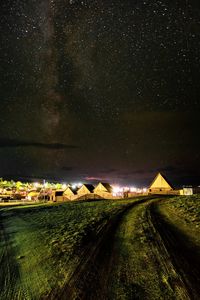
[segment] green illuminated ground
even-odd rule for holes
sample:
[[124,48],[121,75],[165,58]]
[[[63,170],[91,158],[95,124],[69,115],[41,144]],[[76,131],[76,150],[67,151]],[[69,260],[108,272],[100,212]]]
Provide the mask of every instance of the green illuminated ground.
[[109,218],[120,211],[125,205],[129,205],[131,201],[99,201],[101,202],[71,203],[67,203],[60,205],[49,205],[32,207],[20,206],[16,208],[6,208],[1,211],[1,236],[0,255],[1,263],[0,282],[1,286],[0,293],[0,299],[18,299],[17,297],[32,299],[38,299],[42,294],[47,295],[52,289],[61,287],[71,274],[78,263],[81,252],[81,248],[91,241],[101,227],[105,225]]
[[9,207],[0,209],[0,226],[1,231],[0,248],[0,262],[1,266],[0,279],[0,300],[27,299],[121,299],[198,299],[199,293],[199,273],[198,269],[200,254],[200,240],[199,236],[200,216],[200,197],[192,196],[188,197],[158,198],[140,198],[131,200],[82,202],[69,202],[62,204]]

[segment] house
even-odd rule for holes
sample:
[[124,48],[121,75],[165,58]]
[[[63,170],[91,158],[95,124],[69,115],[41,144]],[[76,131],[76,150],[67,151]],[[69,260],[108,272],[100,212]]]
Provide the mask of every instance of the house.
[[66,200],[74,200],[77,196],[77,192],[78,188],[73,189],[71,186],[68,186],[66,190],[64,191],[63,195]]
[[77,191],[77,197],[80,198],[80,197],[88,195],[93,194],[94,190],[94,186],[90,184],[83,184]]
[[56,202],[60,202],[64,201],[64,191],[62,190],[53,190],[50,196],[50,201]]
[[64,196],[63,195],[64,191],[63,190],[57,191],[59,190],[55,191],[55,200],[56,202],[63,201],[64,201]]
[[188,195],[186,196],[193,195],[193,188],[189,186],[187,187],[184,186],[183,189],[180,190],[180,195],[183,195],[185,196]]
[[151,184],[148,190],[148,193],[151,194],[173,194],[173,188],[164,177],[161,173],[158,173],[157,175]]
[[94,195],[95,194],[105,199],[113,198],[112,194],[112,190],[113,190],[109,183],[101,183],[101,182],[95,187],[94,191]]

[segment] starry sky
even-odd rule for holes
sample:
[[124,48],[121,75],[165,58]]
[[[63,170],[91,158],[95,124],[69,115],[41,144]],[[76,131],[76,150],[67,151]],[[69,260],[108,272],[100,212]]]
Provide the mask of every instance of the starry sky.
[[176,184],[200,184],[200,143],[199,134],[200,112],[200,2],[196,0],[67,0],[1,0],[0,7],[0,148],[0,178],[34,180],[39,179],[56,180],[65,182],[80,181],[107,181],[114,183],[148,185],[159,170]]

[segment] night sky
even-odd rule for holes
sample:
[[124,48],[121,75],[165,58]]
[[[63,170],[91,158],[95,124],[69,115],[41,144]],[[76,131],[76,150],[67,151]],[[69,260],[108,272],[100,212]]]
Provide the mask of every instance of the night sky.
[[200,2],[196,0],[140,0],[1,0],[0,5],[0,141],[0,177],[29,180],[44,179],[66,182],[99,180],[126,184],[145,185],[150,183],[159,170],[174,183],[183,184],[200,184],[200,96]]

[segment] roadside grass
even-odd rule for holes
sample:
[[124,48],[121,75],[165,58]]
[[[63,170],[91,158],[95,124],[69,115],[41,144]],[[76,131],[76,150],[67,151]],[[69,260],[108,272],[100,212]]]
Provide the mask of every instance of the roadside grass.
[[200,262],[200,237],[199,233],[200,219],[200,195],[192,195],[194,196],[176,197],[163,202],[160,202],[153,208],[155,216],[159,221],[157,228],[161,233],[161,235],[165,241],[172,260],[175,266],[182,278],[186,286],[189,299],[199,299],[200,295],[200,272],[199,268]]
[[0,210],[0,226],[1,231],[0,242],[0,263],[1,267],[0,284],[0,299],[39,299],[48,296],[52,289],[59,289],[66,283],[75,269],[80,258],[83,249],[98,233],[99,229],[106,224],[110,218],[118,213],[128,205],[138,200],[138,198],[131,200],[106,200],[91,202],[69,202],[62,204],[25,206],[9,207],[5,207]]
[[195,244],[200,248],[200,237],[199,233],[200,225],[200,195],[194,195],[192,196],[187,196],[175,197],[166,201],[160,202],[157,206],[157,210],[169,223],[173,224],[174,228],[177,228],[177,230],[181,230],[188,238],[188,240]]

